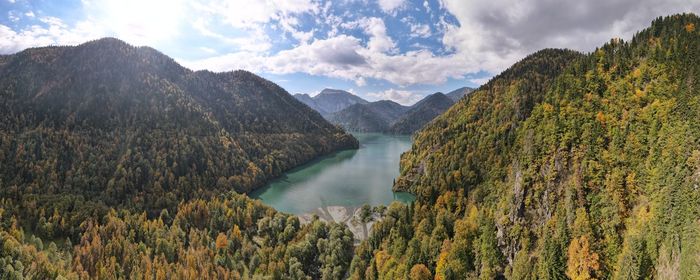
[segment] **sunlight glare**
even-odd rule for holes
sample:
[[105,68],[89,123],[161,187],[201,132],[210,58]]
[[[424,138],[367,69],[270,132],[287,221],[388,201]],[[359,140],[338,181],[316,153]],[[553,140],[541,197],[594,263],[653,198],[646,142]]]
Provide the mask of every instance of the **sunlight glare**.
[[86,0],[84,3],[88,14],[93,16],[95,21],[99,23],[101,28],[119,38],[133,44],[140,45],[157,45],[174,37],[179,35],[181,26],[183,22],[181,20],[186,9],[186,2],[181,0],[118,0],[90,1]]

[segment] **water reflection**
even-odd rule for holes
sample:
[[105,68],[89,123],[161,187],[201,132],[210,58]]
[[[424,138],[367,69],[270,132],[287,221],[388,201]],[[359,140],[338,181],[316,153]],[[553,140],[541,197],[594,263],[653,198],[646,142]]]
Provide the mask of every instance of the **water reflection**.
[[261,199],[267,204],[281,211],[297,214],[307,212],[322,206],[338,205],[349,206],[358,206],[366,203],[371,205],[388,204],[394,200],[409,201],[413,199],[412,195],[404,193],[392,193],[391,188],[392,182],[399,172],[399,160],[402,153],[411,147],[410,137],[378,134],[354,134],[360,142],[360,149],[356,150],[339,152],[319,159],[313,162],[290,171],[281,178],[272,182],[267,186],[251,193],[251,197],[256,197]]

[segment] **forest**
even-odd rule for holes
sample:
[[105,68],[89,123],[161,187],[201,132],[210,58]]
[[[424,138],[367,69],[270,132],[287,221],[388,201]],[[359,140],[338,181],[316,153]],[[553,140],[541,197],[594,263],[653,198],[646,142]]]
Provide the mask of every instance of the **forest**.
[[[277,85],[246,71],[218,73],[188,70],[156,50],[146,47],[134,47],[118,39],[106,38],[73,47],[65,46],[34,48],[3,57],[0,66],[0,187],[2,225],[2,278],[54,279],[58,276],[83,279],[94,278],[240,278],[259,274],[334,278],[345,273],[352,242],[350,231],[335,225],[316,222],[302,227],[296,218],[280,214],[245,197],[229,195],[249,192],[291,168],[337,150],[357,148],[357,139],[328,123],[316,112],[299,102]],[[293,264],[291,257],[296,257],[301,266]]]
[[589,54],[549,48],[527,56],[454,105],[414,135],[413,147],[401,157],[401,174],[393,188],[417,194],[415,204],[392,203],[374,225],[369,238],[354,246],[352,233],[344,226],[315,220],[302,225],[297,217],[281,213],[244,194],[295,166],[332,151],[358,147],[358,141],[272,83],[245,71],[221,73],[189,71],[153,49],[131,46],[115,39],[104,39],[73,47],[36,48],[0,58],[0,279],[609,279],[700,279],[700,83],[700,18],[692,13],[658,18],[628,41],[614,39]]
[[692,13],[659,18],[627,42],[616,38],[587,55],[565,50],[543,50],[523,59],[462,100],[417,134],[412,149],[401,157],[401,176],[394,185],[396,189],[413,191],[419,197],[417,202],[376,225],[371,238],[357,247],[351,267],[351,279],[465,279],[700,279],[700,190],[700,126],[699,120],[700,34],[700,19]]

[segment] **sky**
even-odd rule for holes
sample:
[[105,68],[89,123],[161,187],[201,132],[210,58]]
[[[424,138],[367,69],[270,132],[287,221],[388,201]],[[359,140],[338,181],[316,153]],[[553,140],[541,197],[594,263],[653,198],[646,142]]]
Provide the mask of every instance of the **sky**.
[[74,45],[103,37],[116,37],[136,46],[147,45],[157,49],[193,70],[208,69],[216,72],[244,69],[260,75],[280,85],[292,93],[316,94],[325,88],[344,89],[369,100],[389,99],[408,105],[436,91],[447,92],[464,86],[477,87],[527,55],[543,48],[568,48],[588,53],[613,38],[629,39],[638,31],[648,26],[655,17],[686,12],[700,13],[700,0],[431,0],[179,0],[0,0],[0,54],[12,54],[29,47],[53,45]]

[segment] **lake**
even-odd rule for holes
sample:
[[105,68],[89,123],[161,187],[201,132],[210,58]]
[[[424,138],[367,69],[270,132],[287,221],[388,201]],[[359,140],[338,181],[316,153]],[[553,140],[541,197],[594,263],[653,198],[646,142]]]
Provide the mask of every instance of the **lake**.
[[411,147],[411,140],[409,136],[401,136],[372,133],[352,133],[360,142],[360,149],[342,151],[323,157],[285,173],[282,177],[271,182],[266,186],[251,193],[251,197],[260,199],[266,204],[271,206],[280,211],[295,214],[300,214],[309,212],[320,207],[331,206],[357,206],[368,204],[373,206],[382,204],[387,205],[396,200],[408,203],[416,198],[411,194],[391,191],[393,181],[399,174],[399,165],[400,155]]

